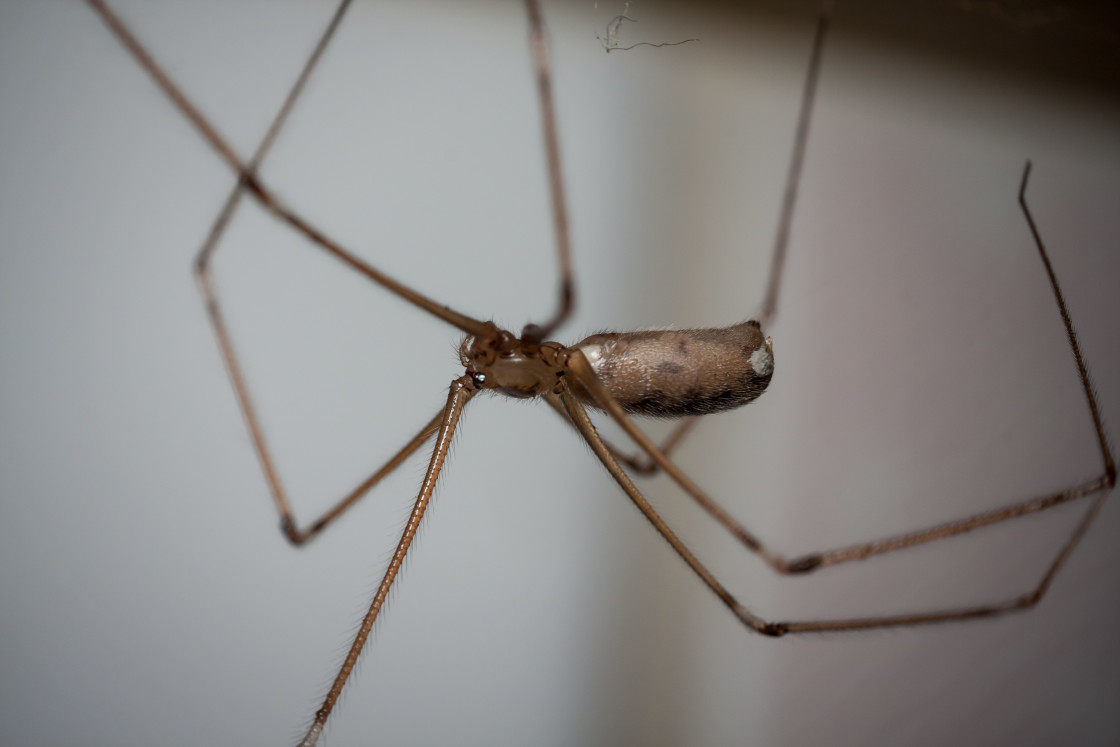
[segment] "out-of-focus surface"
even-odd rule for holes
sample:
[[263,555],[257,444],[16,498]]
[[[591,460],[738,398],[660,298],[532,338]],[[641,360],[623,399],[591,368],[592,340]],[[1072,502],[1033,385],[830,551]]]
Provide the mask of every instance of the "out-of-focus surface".
[[[5,3],[0,10],[0,712],[7,744],[276,744],[291,741],[314,710],[393,547],[424,469],[414,458],[338,527],[302,551],[285,544],[190,275],[190,262],[233,178],[81,3]],[[680,452],[680,464],[742,521],[791,555],[901,532],[1065,487],[1095,474],[1100,460],[1063,331],[1015,197],[1025,159],[1035,161],[1029,198],[1066,291],[1109,425],[1120,428],[1120,161],[1117,24],[1107,11],[1032,6],[841,2],[826,50],[775,338],[776,374],[770,391],[748,409],[710,419]],[[445,480],[397,591],[328,733],[330,744],[1116,744],[1120,695],[1120,508],[1113,499],[1037,610],[989,622],[772,641],[748,634],[645,525],[574,436],[544,407],[480,398],[467,411]],[[547,6],[579,284],[579,313],[561,337],[569,342],[597,329],[733,324],[760,303],[817,11],[814,5],[634,4],[620,43],[700,38],[686,45],[604,53],[596,38],[620,8],[604,2]],[[518,2],[357,5],[263,172],[287,201],[379,267],[453,307],[516,327],[551,312],[555,260],[523,12]],[[248,205],[231,228],[216,267],[253,390],[300,517],[311,517],[404,441],[443,402],[459,335],[345,272]],[[778,619],[904,612],[1013,597],[1031,587],[1085,506],[807,578],[776,579],[661,479],[648,492],[685,539],[751,609]],[[250,152],[330,12],[329,4],[117,3],[123,16],[242,153]]]

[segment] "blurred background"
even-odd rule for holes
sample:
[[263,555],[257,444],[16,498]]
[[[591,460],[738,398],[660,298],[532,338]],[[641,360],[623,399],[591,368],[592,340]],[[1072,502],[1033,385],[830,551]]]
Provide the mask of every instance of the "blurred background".
[[[319,704],[399,535],[426,465],[414,457],[339,525],[301,551],[284,540],[190,273],[192,258],[234,179],[81,2],[7,2],[0,9],[0,720],[11,745],[274,745],[294,741]],[[775,338],[776,374],[768,393],[745,410],[709,418],[678,454],[687,472],[764,540],[791,556],[903,532],[1070,486],[1096,476],[1101,462],[1063,329],[1015,196],[1026,159],[1035,163],[1028,197],[1065,289],[1108,425],[1120,428],[1120,128],[1120,21],[1103,4],[889,2],[839,2],[825,52]],[[467,410],[439,493],[392,600],[328,730],[328,744],[500,745],[1117,744],[1120,694],[1120,507],[1113,498],[1038,608],[1002,619],[925,628],[767,640],[747,632],[647,526],[579,440],[544,406],[479,397]],[[812,3],[631,3],[617,43],[699,41],[605,53],[601,40],[621,3],[546,3],[578,279],[578,312],[559,338],[569,343],[597,330],[730,325],[760,306],[819,5]],[[291,206],[382,270],[456,309],[518,328],[551,312],[557,275],[523,7],[515,2],[356,3],[262,173]],[[458,333],[361,280],[246,203],[227,232],[215,266],[235,338],[298,517],[309,520],[384,460],[441,406],[457,366]],[[640,483],[683,538],[749,608],[771,619],[861,616],[954,607],[1013,597],[1031,589],[1086,507],[1080,504],[913,551],[793,579],[776,578],[664,480]],[[331,3],[117,2],[113,5],[241,154],[251,153],[332,11]]]

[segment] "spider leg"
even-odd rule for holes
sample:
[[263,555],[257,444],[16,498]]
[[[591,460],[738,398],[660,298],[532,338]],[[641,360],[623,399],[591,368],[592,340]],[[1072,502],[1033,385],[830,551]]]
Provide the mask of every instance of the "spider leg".
[[[313,538],[367,493],[436,432],[443,410],[436,414],[402,449],[304,529],[298,526],[265,435],[226,320],[212,270],[212,262],[228,224],[246,192],[253,193],[277,215],[291,223],[325,249],[364,274],[429,311],[434,303],[401,286],[335,245],[277,202],[255,175],[334,36],[351,2],[341,0],[250,160],[244,163],[212,125],[175,83],[103,0],[87,0],[121,43],[214,149],[238,175],[238,180],[223,204],[195,258],[194,272],[221,355],[281,520],[281,530],[293,544],[300,545]],[[485,329],[486,325],[440,306],[446,320],[468,331]],[[422,299],[410,298],[407,293]]]
[[774,634],[767,623],[741,605],[734,597],[696,557],[656,511],[628,477],[600,437],[582,405],[568,391],[563,391],[558,395],[573,423],[611,475],[643,515],[681,558],[740,620],[755,631],[766,634]]
[[419,493],[397,546],[340,669],[301,744],[309,747],[315,744],[349,677],[371,632],[374,623],[383,608],[391,586],[397,578],[429,504],[450,448],[453,436],[465,405],[477,392],[468,375],[452,381],[446,405],[441,414],[434,450]]
[[[607,440],[600,437],[607,449],[617,461],[635,472],[644,476],[652,476],[660,472],[660,467],[647,455],[642,452],[632,454],[626,454]],[[668,457],[676,448],[699,422],[699,417],[688,417],[677,423],[659,446],[659,450]],[[559,399],[554,395],[546,395],[546,402],[570,425],[575,427]]]
[[778,228],[775,238],[766,293],[762,306],[756,318],[764,330],[768,329],[776,315],[785,262],[809,132],[824,47],[831,20],[831,2],[826,2],[819,17],[803,91],[794,140],[794,145],[788,170]]
[[[322,250],[402,299],[471,335],[488,334],[495,329],[493,324],[465,315],[435,301],[380,271],[343,247],[282,202],[261,180],[254,171],[258,163],[243,161],[220,134],[167,75],[149,53],[102,0],[87,0],[122,44],[153,79],[181,113],[193,124],[200,134],[238,176],[238,189],[250,193],[268,211],[303,235]],[[318,59],[318,46],[307,63],[312,66]],[[338,13],[328,28],[328,35],[337,25]],[[301,86],[305,77],[302,73],[293,90]],[[225,219],[219,218],[220,228],[224,226]],[[215,305],[208,299],[208,309]]]
[[293,544],[301,545],[315,538],[329,525],[366,495],[379,483],[431,438],[437,431],[444,416],[444,407],[439,412],[412,438],[395,454],[380,467],[338,501],[304,529],[299,528],[289,507],[278,479],[269,481],[281,513],[281,529]]
[[529,20],[530,42],[534,65],[546,158],[560,278],[557,309],[548,321],[541,325],[529,324],[522,333],[522,337],[539,343],[547,339],[570,315],[575,307],[575,285],[570,244],[570,230],[552,90],[551,70],[547,37],[537,0],[525,0]]

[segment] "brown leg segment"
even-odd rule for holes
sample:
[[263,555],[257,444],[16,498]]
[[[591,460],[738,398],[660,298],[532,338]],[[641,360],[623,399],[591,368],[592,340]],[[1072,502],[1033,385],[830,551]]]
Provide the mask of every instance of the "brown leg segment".
[[[631,483],[594,429],[582,408],[576,413],[571,395],[561,395],[572,420],[615,479],[655,528],[724,603],[749,627],[763,634],[777,636],[793,633],[820,632],[917,625],[993,616],[1032,607],[1042,598],[1055,576],[1085,534],[1115,482],[1113,473],[1047,499],[1033,501],[901,537],[867,543],[848,550],[861,549],[863,554],[841,550],[834,561],[830,553],[806,556],[810,558],[829,557],[831,564],[891,551],[962,533],[978,527],[1040,510],[1096,492],[1100,492],[1033,590],[1010,600],[987,605],[903,615],[851,619],[772,622],[756,616],[741,605],[687,549]],[[569,361],[570,371],[596,397],[600,404],[654,460],[692,497],[730,531],[777,570],[786,573],[808,572],[822,565],[798,560],[790,561],[766,548],[748,531],[728,516],[722,508],[699,490],[676,465],[669,461],[609,396],[581,352],[574,351]],[[1106,462],[1111,466],[1111,456],[1105,447]]]
[[[310,540],[376,485],[435,432],[442,413],[438,414],[395,455],[305,529],[299,528],[266,439],[225,318],[211,269],[211,263],[226,228],[246,191],[254,192],[265,205],[314,240],[319,233],[285,208],[278,206],[275,199],[256,179],[255,174],[279,133],[350,6],[350,0],[340,2],[250,161],[244,164],[221,135],[169,77],[151,55],[103,0],[87,0],[116,37],[219,155],[239,176],[195,258],[194,271],[210,322],[254,447],[281,519],[281,529],[291,542],[298,545]],[[322,236],[319,245],[367,276],[429,311],[436,304],[387,278]],[[485,324],[440,307],[446,315],[438,315],[468,331],[486,329]]]
[[[652,476],[660,472],[660,467],[649,457],[642,452],[631,455],[622,453],[620,449],[605,439],[599,438],[611,454],[619,463],[626,466],[632,471],[645,476]],[[660,452],[667,456],[672,453],[699,422],[699,417],[689,417],[678,422],[659,447]],[[546,395],[546,402],[570,425],[575,426],[558,398],[554,395]]]
[[559,396],[573,423],[611,475],[643,515],[681,558],[740,620],[757,632],[771,634],[767,623],[744,608],[686,546],[653,508],[622,469],[596,431],[582,405],[565,390]]
[[[193,124],[202,136],[239,177],[238,188],[252,194],[263,207],[332,256],[404,300],[469,334],[480,335],[492,332],[494,325],[454,311],[384,274],[343,247],[281,202],[257,176],[254,170],[256,163],[245,163],[218,132],[166,74],[154,59],[102,0],[87,0],[122,44],[153,79],[178,110]],[[321,52],[321,44],[313,53],[293,89],[296,93]],[[337,26],[338,12],[328,29],[328,35]],[[216,306],[216,295],[208,299],[208,310]],[[228,216],[218,222],[223,228]],[[269,138],[276,132],[270,128]]]
[[791,159],[784,192],[782,207],[771,260],[771,265],[765,299],[756,319],[766,331],[776,315],[792,222],[808,138],[824,46],[831,20],[832,2],[824,3],[818,22],[802,96]]
[[714,518],[777,571],[789,574],[810,572],[818,568],[879,555],[957,535],[1000,522],[1041,511],[1091,495],[1098,494],[1035,588],[1029,593],[1008,601],[990,605],[901,616],[845,620],[774,623],[774,633],[807,632],[920,624],[995,615],[1032,606],[1045,594],[1054,577],[1089,527],[1116,482],[1115,462],[1108,444],[1096,399],[1073,325],[1047,252],[1024,197],[1031,167],[1027,162],[1019,192],[1019,200],[1050,282],[1067,334],[1093,421],[1104,470],[1099,476],[1062,491],[914,532],[838,549],[807,554],[791,560],[768,548],[689,479],[633,422],[612,398],[598,379],[584,356],[575,350],[569,359],[570,371],[596,399],[599,404],[680,487]]
[[[832,3],[826,1],[818,22],[802,96],[792,154],[787,177],[778,228],[772,253],[771,265],[765,298],[756,320],[766,330],[776,316],[779,296],[800,178],[803,166],[824,47],[831,19]],[[623,454],[617,447],[604,440],[603,442],[614,458],[638,474],[653,475],[660,471],[660,466],[650,457]],[[677,425],[659,448],[666,457],[690,434],[698,420],[690,417]],[[565,267],[566,248],[561,248],[561,267]],[[549,401],[556,410],[564,415],[559,403]],[[741,527],[731,531],[746,533]],[[550,138],[546,127],[546,141]]]
[[397,577],[429,504],[450,447],[455,430],[465,405],[476,393],[470,378],[465,376],[452,382],[446,406],[443,411],[434,450],[418,496],[403,532],[382,580],[360,625],[359,629],[338,673],[301,744],[309,747],[315,744],[348,679],[369,636],[376,619],[383,608],[390,589]]
[[538,343],[550,338],[552,334],[571,314],[575,306],[575,288],[570,243],[570,229],[552,93],[551,68],[548,49],[548,39],[536,0],[525,0],[529,20],[530,42],[533,58],[546,159],[560,276],[558,306],[552,317],[542,325],[528,324],[522,333],[523,338]]
[[392,472],[436,433],[444,416],[444,412],[442,408],[426,425],[389,460],[314,521],[304,531],[298,528],[290,511],[282,515],[282,530],[293,544],[300,545],[314,538],[346,511],[372,490],[378,483]]

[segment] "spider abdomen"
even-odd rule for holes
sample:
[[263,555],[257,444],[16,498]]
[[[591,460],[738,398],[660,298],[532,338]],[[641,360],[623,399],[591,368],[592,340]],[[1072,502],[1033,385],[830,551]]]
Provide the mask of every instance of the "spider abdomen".
[[[634,414],[671,418],[715,413],[737,408],[757,398],[767,387],[773,372],[772,341],[763,335],[757,322],[750,321],[721,329],[653,330],[622,333],[602,333],[590,336],[573,347],[581,351],[607,389],[625,411]],[[594,407],[595,403],[587,394],[576,391],[579,398]]]

